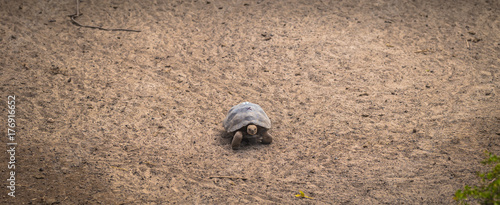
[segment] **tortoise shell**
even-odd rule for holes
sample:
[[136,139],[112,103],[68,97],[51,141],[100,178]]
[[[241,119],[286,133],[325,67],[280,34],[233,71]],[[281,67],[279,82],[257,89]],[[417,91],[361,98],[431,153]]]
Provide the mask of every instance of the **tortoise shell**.
[[228,112],[227,116],[223,122],[223,125],[226,131],[230,133],[238,130],[250,124],[256,125],[266,129],[271,129],[271,122],[269,118],[262,108],[259,105],[248,102],[244,102],[232,107]]

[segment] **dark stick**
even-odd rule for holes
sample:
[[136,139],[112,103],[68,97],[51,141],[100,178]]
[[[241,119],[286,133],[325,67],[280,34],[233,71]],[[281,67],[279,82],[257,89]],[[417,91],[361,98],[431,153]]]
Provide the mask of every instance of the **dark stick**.
[[79,0],[76,0],[77,3],[76,14],[72,15],[69,15],[70,18],[73,24],[77,26],[82,27],[96,29],[108,31],[120,31],[137,32],[141,32],[140,30],[124,29],[109,29],[101,27],[95,26],[93,26],[83,25],[76,21],[75,18],[81,15],[79,11]]

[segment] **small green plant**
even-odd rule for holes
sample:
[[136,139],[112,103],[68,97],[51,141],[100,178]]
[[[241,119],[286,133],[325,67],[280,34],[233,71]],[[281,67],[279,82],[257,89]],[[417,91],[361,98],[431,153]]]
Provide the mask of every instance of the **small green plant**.
[[312,197],[306,196],[304,192],[299,190],[299,194],[295,195],[296,197],[301,198],[305,198],[314,199]]
[[481,162],[486,165],[491,165],[493,169],[489,172],[483,173],[478,173],[478,175],[481,179],[481,185],[472,187],[466,185],[463,190],[458,190],[455,194],[454,199],[461,204],[467,204],[467,197],[470,196],[481,201],[481,204],[490,205],[500,205],[500,159],[498,156],[486,151],[487,159]]

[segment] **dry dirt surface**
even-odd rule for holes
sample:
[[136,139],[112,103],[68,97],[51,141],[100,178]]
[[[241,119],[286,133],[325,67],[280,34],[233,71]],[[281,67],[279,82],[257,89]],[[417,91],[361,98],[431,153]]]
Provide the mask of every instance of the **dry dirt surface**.
[[[467,184],[478,184],[476,173],[487,168],[480,164],[486,150],[500,155],[500,1],[492,0],[428,0],[384,1],[380,0],[290,1],[201,0],[181,1],[81,0],[79,15],[70,20],[76,12],[76,1],[22,1],[0,0],[0,79],[1,141],[7,149],[15,147],[15,168],[9,169],[10,153],[2,152],[0,163],[2,187],[0,203],[5,204],[452,204],[455,191]],[[221,121],[232,106],[245,101],[260,104],[272,121],[273,144],[265,145],[252,141],[243,143],[240,149],[235,151],[230,148],[231,137],[225,134]],[[15,141],[8,140],[8,95],[15,95]],[[15,171],[15,197],[9,196],[9,179],[11,171]],[[313,199],[295,197],[301,191]],[[18,145],[7,146],[8,141]]]

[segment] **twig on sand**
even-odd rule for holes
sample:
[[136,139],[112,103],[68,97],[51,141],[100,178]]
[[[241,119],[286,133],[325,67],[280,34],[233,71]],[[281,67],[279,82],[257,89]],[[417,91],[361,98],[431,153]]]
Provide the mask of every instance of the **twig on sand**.
[[81,15],[79,11],[79,0],[76,0],[77,4],[76,9],[76,14],[70,15],[69,16],[73,24],[78,25],[76,26],[82,27],[96,29],[108,31],[120,31],[137,32],[141,32],[140,30],[124,29],[118,28],[120,29],[111,29],[95,26],[83,25],[76,21],[75,19],[79,16]]
[[434,51],[427,49],[423,50],[419,50],[414,52],[417,53],[421,53],[425,55],[428,53],[434,53]]
[[129,171],[126,169],[121,167],[110,165],[110,167],[121,170],[125,171]]
[[238,179],[246,180],[249,179],[245,177],[229,176],[210,176],[208,177],[209,179],[216,178],[223,178]]

